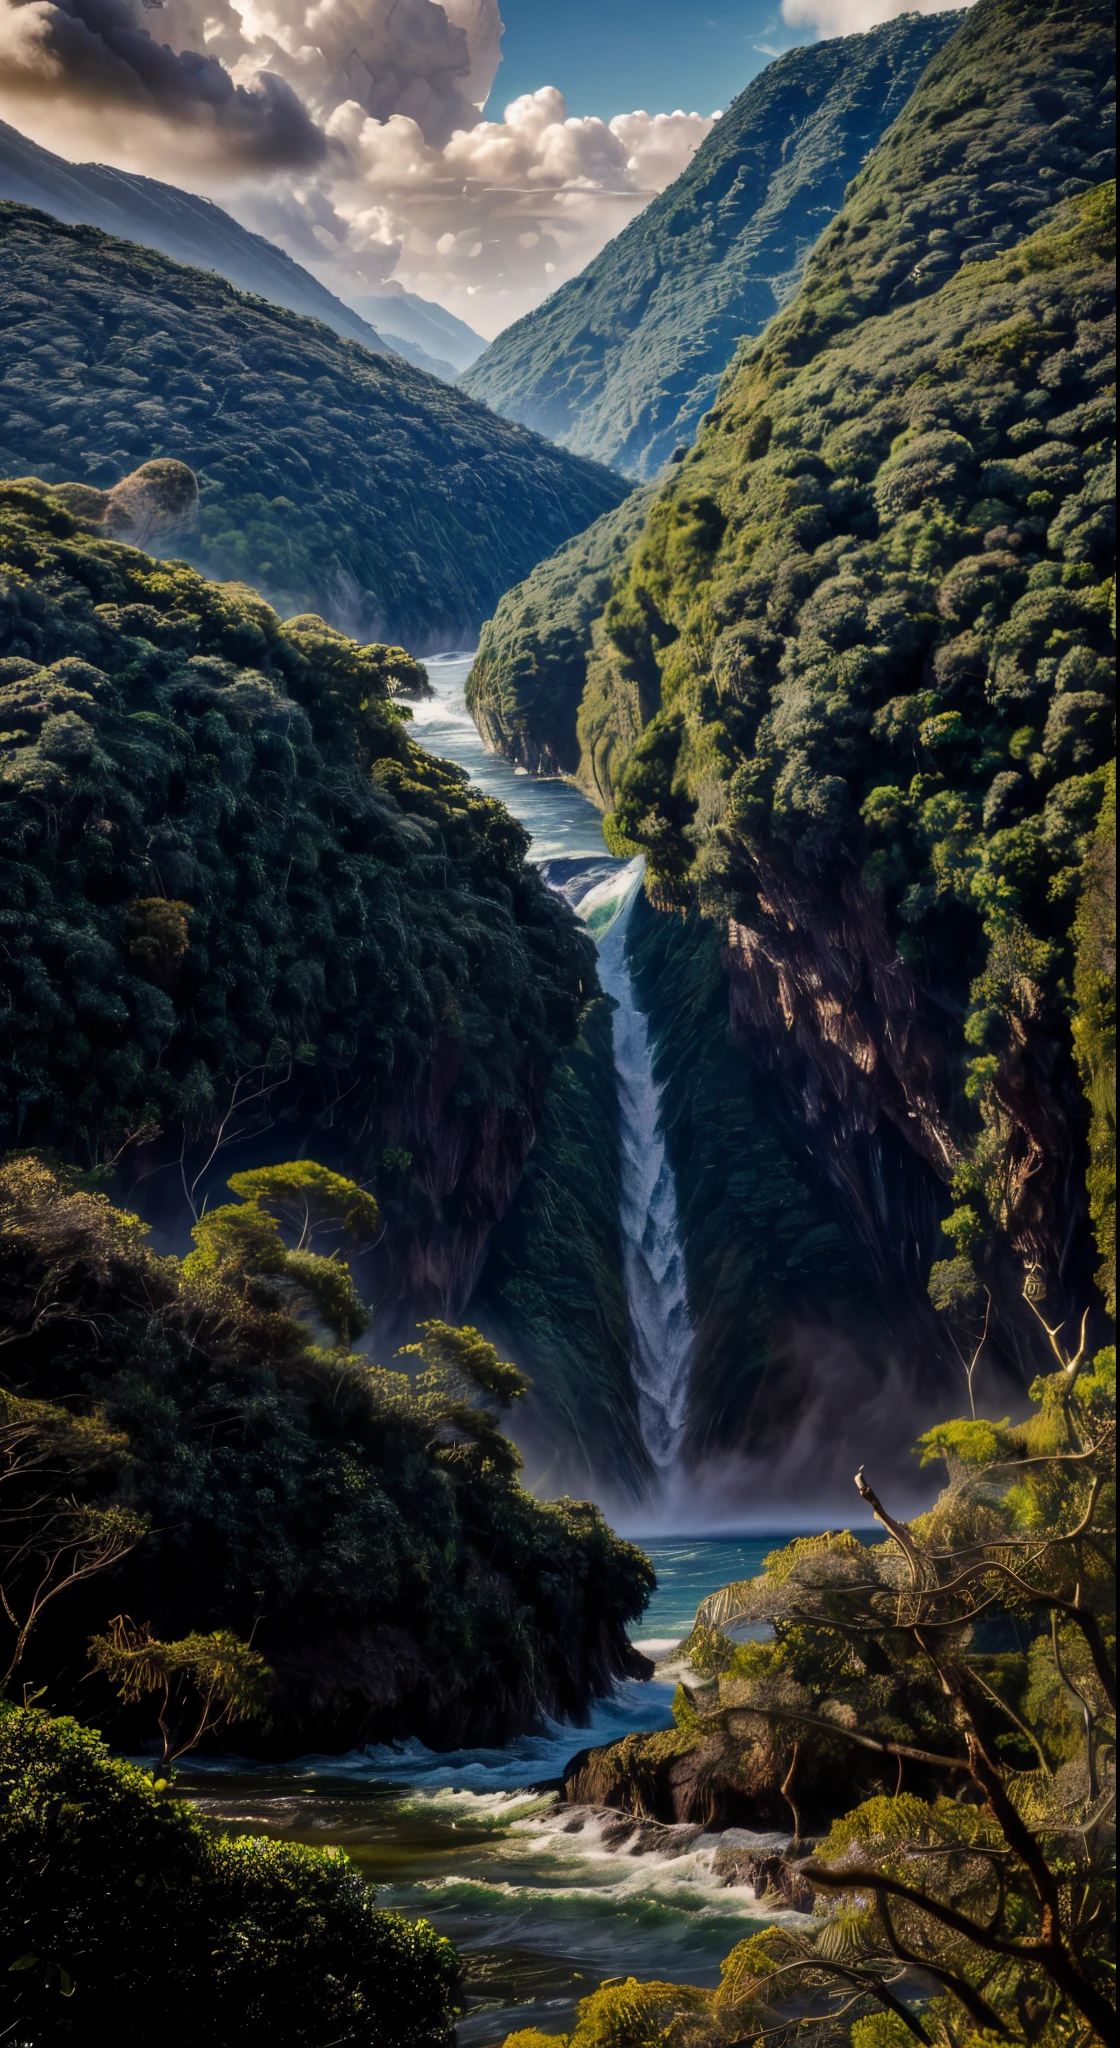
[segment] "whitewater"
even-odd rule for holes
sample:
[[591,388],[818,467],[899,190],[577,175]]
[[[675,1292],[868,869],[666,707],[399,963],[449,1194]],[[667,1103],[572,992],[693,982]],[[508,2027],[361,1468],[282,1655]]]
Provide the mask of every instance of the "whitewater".
[[[194,1759],[178,1783],[225,1829],[344,1848],[377,1891],[379,1903],[428,1920],[456,1943],[467,1966],[467,2012],[457,2031],[460,2048],[492,2048],[516,2028],[567,2031],[578,2003],[607,1978],[628,1974],[713,1987],[723,1958],[740,1938],[789,1909],[761,1903],[727,1863],[728,1850],[769,1852],[787,1842],[781,1835],[627,1823],[625,1816],[559,1804],[559,1780],[575,1752],[672,1725],[671,1702],[682,1668],[671,1654],[691,1629],[698,1601],[721,1585],[758,1573],[765,1555],[786,1536],[653,1538],[635,1533],[654,1563],[659,1585],[635,1640],[656,1665],[651,1680],[620,1685],[578,1726],[549,1725],[502,1748],[435,1753],[416,1741],[364,1748],[342,1757],[306,1756],[283,1768]],[[472,656],[440,656],[427,664],[434,694],[413,705],[413,736],[428,749],[463,766],[477,789],[501,800],[531,833],[531,856],[573,905],[597,941],[601,983],[613,999],[614,1058],[619,1092],[623,1251],[632,1330],[631,1362],[642,1432],[655,1478],[646,1527],[664,1526],[685,1419],[692,1342],[674,1180],[661,1128],[661,1101],[648,1025],[638,1002],[627,959],[627,929],[641,890],[642,864],[610,857],[597,810],[569,783],[531,779],[484,747],[463,699]]]

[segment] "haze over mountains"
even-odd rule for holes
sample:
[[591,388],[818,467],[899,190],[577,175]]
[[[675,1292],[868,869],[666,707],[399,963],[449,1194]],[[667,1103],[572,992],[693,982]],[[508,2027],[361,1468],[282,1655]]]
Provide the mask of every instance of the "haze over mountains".
[[808,253],[840,206],[846,187],[915,88],[924,68],[960,24],[961,14],[909,15],[869,32],[792,51],[769,66],[739,95],[699,149],[688,168],[574,280],[500,335],[462,379],[465,388],[510,417],[642,480],[656,475],[678,444],[690,444],[740,336],[757,334],[795,291]]
[[[213,270],[240,288],[302,315],[323,321],[340,335],[379,352],[394,351],[417,366],[450,382],[472,357],[469,337],[477,340],[476,355],[485,345],[462,323],[406,293],[398,303],[389,292],[357,310],[343,303],[307,270],[266,238],[245,228],[214,202],[157,180],[94,163],[73,164],[34,143],[9,124],[0,122],[0,198],[40,209],[69,224],[84,223],[153,248],[179,262]],[[445,327],[452,346],[442,351],[424,344],[423,330],[438,341]],[[399,331],[392,331],[392,313],[400,303]],[[374,314],[384,304],[388,316],[384,327]]]

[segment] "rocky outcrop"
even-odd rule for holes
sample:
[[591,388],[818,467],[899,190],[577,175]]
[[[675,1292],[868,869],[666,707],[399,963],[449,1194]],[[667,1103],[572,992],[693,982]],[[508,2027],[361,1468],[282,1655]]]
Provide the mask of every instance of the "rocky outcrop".
[[[54,487],[54,493],[75,517],[101,526],[110,538],[144,549],[191,530],[197,520],[199,501],[198,479],[186,463],[169,458],[159,458],[143,464],[106,491],[81,483],[67,483]],[[43,490],[51,488],[31,479],[33,486]]]
[[[692,1724],[650,1734],[635,1734],[607,1747],[580,1751],[565,1768],[562,1799],[575,1807],[593,1806],[623,1813],[637,1821],[679,1827],[689,1825],[711,1830],[743,1828],[758,1832],[793,1832],[796,1819],[798,1835],[825,1830],[835,1816],[894,1782],[894,1766],[884,1777],[874,1760],[854,1748],[815,1755],[808,1750],[797,1771],[794,1808],[782,1787],[790,1784],[788,1754],[771,1740],[760,1714],[730,1707],[692,1718]],[[735,1870],[743,1866],[728,1860],[728,1883],[736,1882]]]

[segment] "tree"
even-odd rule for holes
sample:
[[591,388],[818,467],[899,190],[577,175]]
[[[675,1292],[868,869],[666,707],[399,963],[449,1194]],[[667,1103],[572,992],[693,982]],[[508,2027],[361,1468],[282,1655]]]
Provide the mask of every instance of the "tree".
[[113,1681],[124,1704],[133,1706],[152,1693],[159,1699],[158,1722],[163,1744],[161,1762],[165,1770],[185,1753],[198,1747],[204,1737],[233,1722],[263,1718],[271,1674],[265,1661],[251,1646],[227,1630],[192,1634],[176,1642],[159,1642],[147,1625],[137,1626],[130,1618],[119,1614],[110,1624],[108,1634],[90,1641],[94,1668]]
[[0,1388],[0,1605],[13,1634],[3,1683],[8,1683],[23,1660],[29,1637],[48,1605],[80,1584],[110,1569],[132,1551],[147,1531],[144,1520],[117,1501],[104,1499],[128,1451],[127,1438],[109,1429],[101,1414],[75,1415],[55,1403],[29,1399]]
[[[889,1539],[872,1549],[832,1538],[801,1541],[769,1561],[767,1574],[708,1603],[707,1622],[769,1617],[778,1633],[829,1642],[862,1672],[901,1658],[941,1700],[923,1741],[869,1713],[846,1717],[830,1703],[782,1706],[780,1724],[897,1761],[896,1795],[868,1800],[834,1824],[820,1851],[799,1869],[834,1910],[814,1937],[775,1928],[740,1945],[726,1963],[716,2006],[782,2030],[838,2029],[841,2018],[878,2009],[916,2039],[953,2041],[972,2030],[1029,2042],[1110,2039],[1115,2021],[1108,1965],[1115,1737],[1114,1538],[1115,1360],[1110,1351],[1089,1362],[1083,1342],[1070,1358],[1050,1331],[1062,1367],[1033,1387],[1034,1412],[1022,1426],[970,1420],[943,1424],[922,1438],[923,1459],[946,1461],[950,1482],[931,1511],[908,1525],[890,1513],[861,1469],[856,1485]],[[999,1666],[974,1648],[977,1624],[1001,1615],[1016,1620],[1031,1641],[1017,1701]],[[814,2019],[788,2017],[793,1993],[817,1999]],[[914,1978],[939,1988],[926,2013]],[[903,1789],[907,1772],[924,1783],[922,1795]]]
[[436,1319],[420,1323],[421,1341],[401,1348],[398,1356],[419,1358],[423,1368],[415,1380],[415,1392],[423,1409],[436,1423],[443,1461],[480,1471],[511,1476],[521,1467],[520,1453],[498,1428],[498,1416],[527,1391],[529,1381],[514,1365],[500,1361],[496,1349],[472,1326],[457,1328]]
[[361,1248],[373,1243],[381,1217],[376,1199],[355,1183],[309,1160],[234,1173],[227,1184],[242,1200],[205,1213],[191,1232],[197,1248],[183,1264],[188,1278],[213,1274],[315,1313],[331,1328],[339,1345],[348,1345],[368,1327],[369,1316],[355,1289],[349,1265],[336,1250],[327,1257],[311,1249],[317,1237],[345,1236]]

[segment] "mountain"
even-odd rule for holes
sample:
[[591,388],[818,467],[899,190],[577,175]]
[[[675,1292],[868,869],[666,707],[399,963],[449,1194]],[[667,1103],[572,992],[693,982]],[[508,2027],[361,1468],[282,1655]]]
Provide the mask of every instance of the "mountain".
[[637,491],[542,563],[526,579],[504,595],[492,619],[485,624],[466,693],[468,707],[487,744],[535,774],[574,774],[581,758],[575,725],[585,685],[592,622],[601,610],[626,555],[640,535],[652,496],[651,486]]
[[387,343],[371,324],[327,290],[316,278],[266,239],[246,229],[213,202],[150,178],[95,164],[73,164],[34,143],[9,124],[0,122],[0,199],[35,208],[71,225],[85,223],[118,237],[155,248],[176,261],[216,272],[241,289],[304,316],[322,321],[342,336],[382,353]]
[[468,643],[503,592],[553,549],[625,497],[622,479],[502,420],[457,390],[306,319],[238,291],[223,279],[85,226],[67,226],[27,208],[0,204],[0,473],[109,487],[147,460],[170,456],[197,472],[201,488],[199,523],[188,550],[208,575],[247,581],[286,612],[314,611],[363,637],[399,640],[417,648]]
[[767,67],[732,103],[683,173],[576,278],[500,335],[462,379],[463,387],[510,417],[640,479],[656,476],[678,444],[690,444],[740,337],[758,333],[795,291],[809,251],[842,203],[846,186],[911,95],[927,63],[954,33],[960,14],[907,16],[872,31],[791,51]]
[[391,339],[398,348],[405,342],[451,364],[456,372],[466,369],[484,352],[488,343],[469,326],[437,304],[407,291],[391,279],[378,292],[354,298],[350,303],[354,311],[374,324],[386,339]]
[[[1114,692],[1114,356],[1112,16],[1099,0],[978,0],[871,157],[812,257],[795,299],[732,364],[694,450],[671,469],[595,627],[597,653],[580,717],[595,727],[609,838],[618,853],[644,851],[652,901],[723,939],[725,1025],[770,1081],[770,1099],[877,1268],[880,1301],[901,1289],[894,1325],[920,1360],[931,1308],[959,1353],[1028,1377],[1050,1355],[1040,1322],[1104,1315],[1093,1281],[1112,1213],[1112,1127],[1102,1107],[1110,1067],[1113,940],[1102,900],[1115,834],[1107,781]],[[735,1345],[698,1374],[693,1440],[749,1399]],[[700,1079],[671,1006],[650,1022],[676,1083],[673,1118],[684,1144]],[[685,1245],[694,1298],[704,1303],[705,1265],[696,1237]],[[674,1160],[688,1196],[687,1150]]]
[[474,794],[460,771],[412,745],[400,697],[426,687],[419,666],[399,649],[356,645],[312,615],[282,621],[244,585],[213,585],[184,563],[157,560],[117,536],[124,513],[193,480],[168,462],[103,499],[86,485],[0,484],[0,876],[6,937],[6,1002],[0,1022],[0,1145],[41,1145],[87,1169],[117,1156],[122,1188],[138,1187],[146,1215],[178,1245],[191,1219],[187,1187],[221,1134],[241,1146],[278,1143],[376,1186],[386,1227],[374,1262],[379,1302],[446,1311],[465,1300],[492,1225],[507,1204],[531,1146],[540,1099],[557,1051],[573,1040],[594,972],[591,944],[571,913],[526,861],[526,834],[497,804]]

